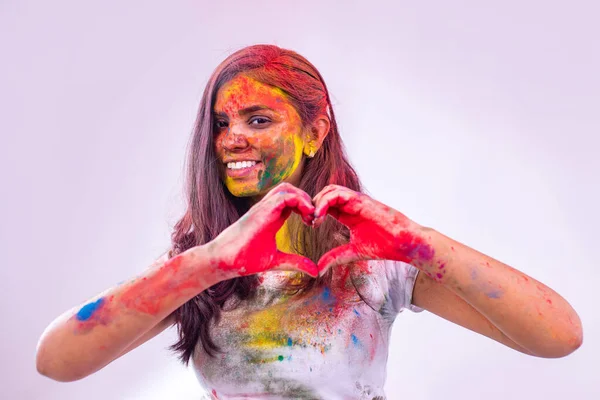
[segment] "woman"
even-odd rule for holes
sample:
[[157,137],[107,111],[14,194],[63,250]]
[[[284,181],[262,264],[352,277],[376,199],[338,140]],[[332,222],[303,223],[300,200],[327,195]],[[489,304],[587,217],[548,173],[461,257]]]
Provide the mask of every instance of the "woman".
[[188,157],[187,212],[176,225],[170,250],[139,277],[103,292],[84,305],[73,308],[54,321],[42,335],[36,356],[39,373],[60,381],[77,380],[91,374],[176,323],[181,339],[173,346],[184,363],[192,362],[202,385],[216,398],[382,399],[390,331],[396,315],[406,308],[416,311],[424,309],[524,353],[540,357],[564,357],[579,347],[582,341],[581,323],[576,313],[566,301],[547,286],[506,265],[407,218],[403,214],[361,193],[361,184],[345,156],[327,89],[317,69],[296,52],[261,44],[233,53],[215,70],[203,94]]

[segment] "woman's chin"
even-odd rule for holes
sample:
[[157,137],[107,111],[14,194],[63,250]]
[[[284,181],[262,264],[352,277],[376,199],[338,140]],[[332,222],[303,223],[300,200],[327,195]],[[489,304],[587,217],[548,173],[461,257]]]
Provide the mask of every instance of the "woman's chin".
[[227,188],[232,195],[236,197],[244,198],[249,197],[254,197],[259,196],[262,194],[258,187],[256,186],[253,187],[249,186],[242,187],[238,186],[233,187],[233,185],[229,186],[228,184]]
[[279,180],[266,182],[237,182],[232,179],[226,179],[225,184],[228,190],[233,196],[243,198],[251,197],[257,201],[266,195],[269,191],[283,180]]

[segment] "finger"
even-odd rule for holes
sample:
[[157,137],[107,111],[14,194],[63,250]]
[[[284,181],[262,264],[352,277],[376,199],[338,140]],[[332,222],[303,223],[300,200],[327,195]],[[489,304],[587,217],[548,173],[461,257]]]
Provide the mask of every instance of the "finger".
[[293,211],[300,215],[306,224],[312,224],[314,210],[314,206],[303,196],[298,193],[294,193],[285,191],[282,191],[271,195],[269,199],[261,201],[258,212],[260,212],[264,221],[269,225],[271,230],[279,230],[291,213]]
[[315,204],[326,194],[332,192],[330,191],[338,190],[344,187],[337,185],[326,185],[320,192],[314,196],[312,200],[313,204]]
[[263,200],[269,199],[270,198],[276,194],[283,191],[284,192],[288,192],[293,185],[286,183],[288,182],[283,182],[271,188],[268,192],[264,197]]
[[312,219],[314,215],[315,208],[310,198],[307,194],[303,192],[304,196],[303,194],[299,193],[290,192],[284,199],[287,206],[298,211],[300,215],[305,216]]
[[306,273],[315,278],[318,274],[318,269],[316,264],[311,260],[305,257],[293,254],[285,253],[278,250],[271,264],[273,269],[286,270],[298,270]]
[[314,206],[310,197],[306,192],[288,183],[285,182],[278,185],[265,196],[264,200],[273,201],[281,207],[280,201],[284,201],[286,206],[299,209],[301,215],[312,216],[314,212]]
[[274,209],[274,213],[280,212],[283,220],[287,219],[292,211],[300,215],[304,223],[311,226],[314,218],[314,205],[306,198],[296,193],[285,193],[287,194],[282,194],[280,198],[274,197],[273,201],[277,203]]
[[308,203],[312,204],[312,200],[308,194],[302,190],[291,184],[286,182],[282,182],[269,191],[265,197],[265,199],[270,197],[281,192],[298,194],[300,196],[305,198]]
[[357,196],[356,192],[336,190],[337,191],[332,191],[322,196],[315,205],[315,219],[314,226],[317,227],[325,220],[327,213],[333,214],[334,217],[339,218],[339,213],[334,212],[333,207],[343,212],[354,211],[348,213],[356,213],[357,210],[353,210],[345,207],[351,200]]
[[295,186],[291,185],[288,186],[290,186],[289,190],[294,193],[296,193],[300,196],[304,198],[308,204],[313,204],[313,202],[311,198],[308,193],[307,193],[303,190]]
[[317,264],[319,276],[323,276],[329,268],[339,265],[344,265],[364,258],[357,250],[353,244],[347,244],[335,248],[324,254],[319,260]]

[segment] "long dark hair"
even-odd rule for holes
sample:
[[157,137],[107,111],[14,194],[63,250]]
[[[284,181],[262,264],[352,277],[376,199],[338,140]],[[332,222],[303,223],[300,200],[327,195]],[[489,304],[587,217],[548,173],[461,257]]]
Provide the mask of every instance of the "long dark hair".
[[[206,86],[200,104],[186,160],[186,194],[187,208],[182,218],[177,222],[171,235],[172,243],[171,257],[191,248],[211,241],[246,212],[250,206],[248,199],[234,197],[225,187],[219,175],[213,137],[213,108],[217,92],[223,85],[241,73],[262,83],[279,88],[284,92],[301,117],[302,123],[306,125],[312,123],[319,114],[327,114],[330,120],[330,130],[322,145],[313,158],[306,158],[299,187],[312,197],[329,184],[343,185],[356,191],[362,190],[358,176],[348,161],[340,135],[328,91],[322,76],[310,62],[296,52],[271,45],[254,45],[242,49],[229,56],[215,69]],[[174,314],[180,339],[171,347],[185,364],[189,363],[199,339],[206,353],[214,356],[219,349],[210,336],[209,326],[212,319],[218,320],[226,300],[235,294],[238,299],[250,298],[256,286],[256,277],[250,276],[223,281],[202,292],[176,310]],[[348,241],[349,235],[347,228],[332,218],[328,218],[318,229],[308,228],[293,214],[288,221],[292,244],[294,251],[316,261],[327,251]],[[312,278],[307,275],[303,282],[303,290],[331,282],[331,271],[322,278]]]

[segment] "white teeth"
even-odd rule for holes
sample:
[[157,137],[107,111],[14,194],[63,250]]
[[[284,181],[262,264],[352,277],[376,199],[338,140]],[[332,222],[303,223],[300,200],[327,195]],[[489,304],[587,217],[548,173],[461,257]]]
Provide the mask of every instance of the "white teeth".
[[227,163],[227,168],[231,169],[235,169],[248,168],[253,166],[256,165],[256,161],[244,161],[240,162],[233,162]]

